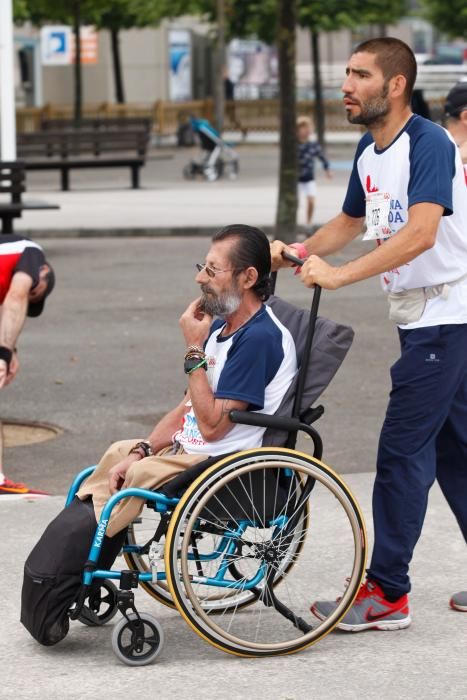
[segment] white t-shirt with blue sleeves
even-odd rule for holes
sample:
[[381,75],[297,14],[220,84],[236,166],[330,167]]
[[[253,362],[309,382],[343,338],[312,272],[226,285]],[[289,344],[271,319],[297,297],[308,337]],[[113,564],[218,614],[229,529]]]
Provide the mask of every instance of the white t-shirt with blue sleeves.
[[[297,371],[297,361],[295,345],[290,332],[280,322],[269,307],[263,305],[251,319],[230,336],[220,336],[225,324],[221,319],[213,322],[205,348],[208,364],[208,382],[216,398],[246,401],[248,410],[269,414],[274,414],[278,408]],[[235,424],[223,438],[214,442],[205,442],[199,430],[192,406],[185,416],[182,428],[174,437],[188,454],[218,455],[261,446],[265,428]]]
[[[383,290],[395,292],[453,282],[467,274],[467,193],[462,163],[458,149],[446,130],[436,124],[417,115],[413,115],[391,144],[383,150],[378,150],[370,133],[364,134],[358,146],[343,208],[344,213],[353,217],[365,217],[366,196],[374,192],[388,193],[390,201],[389,222],[390,237],[396,234],[408,222],[408,207],[424,202],[440,204],[444,210],[438,229],[435,245],[408,263],[381,275]],[[451,288],[448,298],[437,297],[428,301],[420,321],[402,326],[406,329],[445,324],[467,323],[467,280]],[[384,240],[377,240],[378,244],[384,244]]]

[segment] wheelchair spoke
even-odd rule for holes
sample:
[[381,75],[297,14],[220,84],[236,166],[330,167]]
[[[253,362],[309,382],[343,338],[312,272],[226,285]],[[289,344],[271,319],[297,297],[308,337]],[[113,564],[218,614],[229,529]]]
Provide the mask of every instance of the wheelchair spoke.
[[[223,648],[248,655],[262,655],[295,650],[315,641],[329,631],[352,601],[364,571],[364,532],[360,514],[339,478],[314,459],[292,451],[271,449],[241,454],[222,461],[217,469],[210,470],[181,501],[174,514],[178,520],[169,532],[169,586],[185,616],[210,641]],[[309,606],[317,599],[332,599],[337,595],[343,599],[324,621],[314,619]],[[330,522],[338,526],[339,537],[331,540],[331,534]],[[348,590],[343,589],[343,583],[348,576],[352,582]]]

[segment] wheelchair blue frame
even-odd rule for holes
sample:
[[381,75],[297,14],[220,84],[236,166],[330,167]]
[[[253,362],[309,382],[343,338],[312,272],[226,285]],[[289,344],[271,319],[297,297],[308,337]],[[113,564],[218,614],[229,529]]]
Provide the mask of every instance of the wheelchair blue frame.
[[[323,412],[322,406],[307,411],[307,424],[300,419],[300,406],[306,379],[307,368],[315,327],[321,290],[320,286],[315,286],[303,356],[306,360],[301,364],[298,375],[298,382],[292,417],[267,416],[244,411],[231,411],[229,415],[232,422],[287,430],[289,434],[286,447],[294,449],[298,432],[302,431],[308,434],[314,443],[314,456],[320,459],[322,454],[322,442],[318,433],[311,425]],[[136,497],[150,503],[156,512],[163,514],[176,507],[179,502],[179,498],[168,498],[164,494],[144,489],[133,488],[122,490],[110,497],[102,511],[83,574],[83,585],[73,617],[78,616],[85,599],[86,593],[94,579],[112,579],[121,580],[126,572],[98,569],[97,564],[111,514],[115,505],[123,499],[129,497]],[[238,522],[235,530],[225,532],[215,550],[209,554],[195,557],[199,561],[221,559],[219,567],[214,577],[192,576],[193,581],[207,585],[235,589],[242,591],[255,589],[264,578],[269,576],[267,563],[263,562],[252,579],[238,581],[225,579],[232,556],[235,552],[236,542],[252,523],[245,520]],[[66,507],[71,503],[83,481],[95,471],[96,465],[85,469],[77,475],[67,496]],[[274,527],[273,537],[277,536],[282,530],[286,530],[295,517],[280,516],[269,523],[268,527]],[[138,582],[166,580],[166,572],[136,572],[132,572]],[[290,620],[293,613],[275,599],[273,604]],[[299,498],[303,505],[314,485],[310,482]],[[294,624],[304,631],[310,629],[306,623],[298,620]],[[143,550],[134,546],[124,547],[123,551],[136,553]],[[299,265],[303,264],[302,260],[286,254],[284,256]],[[126,617],[127,605],[122,611]],[[132,601],[130,608],[136,612]],[[195,559],[194,555],[187,555],[191,558]]]
[[[110,579],[119,580],[122,572],[102,569],[93,569],[91,565],[97,565],[98,560],[112,510],[117,503],[125,498],[132,497],[137,497],[153,503],[157,512],[165,513],[179,503],[179,499],[167,497],[163,494],[145,489],[134,488],[122,490],[110,497],[102,511],[90,550],[87,563],[83,575],[83,582],[84,586],[90,586],[94,579]],[[240,582],[225,579],[229,564],[229,557],[235,553],[235,541],[244,534],[246,530],[251,524],[249,520],[239,521],[237,528],[223,535],[220,542],[215,551],[210,554],[199,555],[195,558],[199,561],[210,561],[223,557],[215,577],[205,577],[193,575],[193,581],[207,585],[228,588],[235,588],[242,591],[254,589],[265,576],[268,567],[265,563],[260,566],[254,578]],[[83,469],[76,477],[71,486],[67,496],[65,507],[70,505],[84,480],[90,476],[98,466],[94,465]],[[285,526],[289,518],[283,515],[270,522],[270,526],[275,526],[274,538]],[[137,572],[138,581],[143,582],[155,580],[152,572]],[[123,551],[138,552],[138,547],[131,546],[124,546]],[[157,581],[166,580],[166,572],[157,572]],[[194,555],[189,555],[188,559],[195,559]]]

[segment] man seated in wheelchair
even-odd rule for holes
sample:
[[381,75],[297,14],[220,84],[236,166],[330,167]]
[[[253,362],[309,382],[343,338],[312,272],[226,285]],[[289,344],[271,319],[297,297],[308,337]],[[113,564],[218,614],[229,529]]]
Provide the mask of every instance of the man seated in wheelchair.
[[[70,570],[75,572],[74,585],[79,586],[81,574],[102,509],[111,495],[122,489],[135,487],[155,490],[188,468],[211,457],[261,446],[264,428],[232,423],[228,415],[233,408],[272,414],[277,410],[297,371],[297,355],[292,335],[264,302],[270,296],[270,244],[262,231],[246,225],[232,225],[224,228],[214,236],[204,263],[197,264],[196,282],[200,285],[201,295],[189,305],[179,320],[186,347],[183,369],[187,376],[188,390],[182,401],[162,419],[145,439],[133,439],[116,442],[106,451],[93,474],[82,484],[72,502],[49,526],[26,562],[22,602],[22,621],[34,637],[45,644],[54,644],[66,635],[65,629],[55,633],[39,629],[43,623],[30,619],[38,583],[50,578],[46,562],[64,560],[63,565],[55,563],[54,577],[67,571],[67,586],[70,590]],[[99,567],[110,567],[121,547],[126,528],[138,515],[145,503],[139,498],[131,497],[122,500],[113,508],[106,532],[106,544],[99,558]],[[62,608],[71,605],[65,595]]]
[[[264,428],[231,423],[229,412],[234,409],[256,411],[272,414],[276,411],[297,370],[297,360],[294,342],[290,333],[263,302],[268,298],[270,286],[270,257],[268,240],[263,232],[253,227],[232,225],[225,228],[215,235],[205,263],[198,263],[196,280],[201,289],[201,296],[190,304],[179,320],[186,346],[184,369],[188,382],[188,390],[182,401],[160,421],[145,440],[126,440],[113,444],[102,458],[95,472],[77,492],[80,500],[92,497],[96,518],[112,493],[124,488],[140,487],[154,490],[184,470],[209,456],[223,455],[249,448],[261,446]],[[109,537],[119,532],[137,516],[141,508],[141,499],[130,498],[122,501],[114,508],[107,530]]]

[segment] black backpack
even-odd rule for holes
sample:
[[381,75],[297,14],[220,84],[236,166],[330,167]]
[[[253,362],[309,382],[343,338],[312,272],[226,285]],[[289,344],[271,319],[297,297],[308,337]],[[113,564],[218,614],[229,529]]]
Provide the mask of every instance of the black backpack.
[[[76,497],[48,526],[25,562],[21,602],[21,622],[35,639],[43,645],[50,646],[62,640],[69,631],[69,618],[68,611],[76,599],[81,585],[83,569],[86,562],[97,525],[92,500],[81,501]],[[111,538],[105,538],[98,567],[107,569],[111,567],[123,544],[126,529]]]

